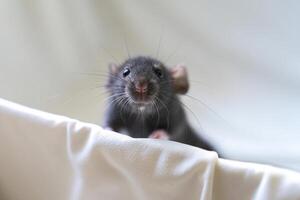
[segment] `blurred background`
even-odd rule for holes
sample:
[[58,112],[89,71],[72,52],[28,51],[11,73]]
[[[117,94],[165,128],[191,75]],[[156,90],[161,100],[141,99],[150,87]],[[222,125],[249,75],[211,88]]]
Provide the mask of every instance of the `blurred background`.
[[300,1],[269,1],[265,0],[241,1],[236,0],[222,1],[159,1],[133,0],[129,1],[79,0],[0,0],[0,97],[31,107],[101,125],[106,97],[104,91],[105,77],[97,74],[107,74],[107,65],[111,62],[121,62],[130,55],[146,55],[157,57],[170,67],[178,63],[187,64],[191,84],[190,97],[183,96],[182,100],[191,110],[186,110],[195,128],[203,133],[223,154],[226,158],[270,164],[300,171],[300,22]]

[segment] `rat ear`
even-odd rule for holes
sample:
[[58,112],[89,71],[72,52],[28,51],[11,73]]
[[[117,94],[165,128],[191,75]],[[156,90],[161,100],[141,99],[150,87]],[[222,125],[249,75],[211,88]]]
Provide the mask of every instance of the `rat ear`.
[[189,86],[188,77],[186,68],[183,64],[179,64],[169,69],[173,83],[172,83],[175,93],[180,94],[185,94],[188,92]]
[[118,65],[115,63],[110,63],[109,66],[109,73],[112,75],[116,75],[119,69],[119,65]]

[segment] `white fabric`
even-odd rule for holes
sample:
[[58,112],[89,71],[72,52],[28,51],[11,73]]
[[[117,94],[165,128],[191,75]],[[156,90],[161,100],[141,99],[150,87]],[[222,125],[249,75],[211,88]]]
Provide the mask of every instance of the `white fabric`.
[[300,174],[293,172],[268,166],[218,159],[216,153],[173,142],[147,139],[133,139],[127,136],[104,130],[100,127],[95,125],[81,122],[76,120],[31,109],[0,99],[0,158],[1,162],[0,175],[0,199],[7,200],[51,200],[123,199],[151,200],[155,199],[218,200],[242,200],[246,199],[261,200],[300,200]]

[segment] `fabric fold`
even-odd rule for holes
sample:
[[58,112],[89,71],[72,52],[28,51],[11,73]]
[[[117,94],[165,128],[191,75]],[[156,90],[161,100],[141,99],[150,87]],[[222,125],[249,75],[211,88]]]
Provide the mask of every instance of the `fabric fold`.
[[180,143],[150,139],[134,139],[127,136],[103,129],[96,125],[32,109],[4,100],[0,99],[0,158],[1,162],[0,175],[0,199],[30,200],[51,199],[69,199],[73,200],[90,199],[135,199],[139,200],[166,199],[216,200],[265,199],[300,199],[300,175],[295,172],[263,165],[219,159],[216,153],[207,151]]

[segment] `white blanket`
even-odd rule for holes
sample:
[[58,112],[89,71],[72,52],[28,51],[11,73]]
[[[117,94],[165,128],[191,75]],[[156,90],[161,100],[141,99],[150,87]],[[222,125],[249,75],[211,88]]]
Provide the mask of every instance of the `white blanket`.
[[0,175],[0,199],[27,200],[44,200],[49,199],[53,200],[80,199],[135,199],[142,200],[165,199],[204,200],[217,199],[224,200],[265,199],[281,199],[285,200],[300,199],[300,175],[295,172],[263,165],[251,164],[219,159],[216,153],[174,142],[145,139],[133,139],[129,137],[105,130],[98,126],[59,116],[46,113],[28,108],[0,99],[0,158],[1,162]]

